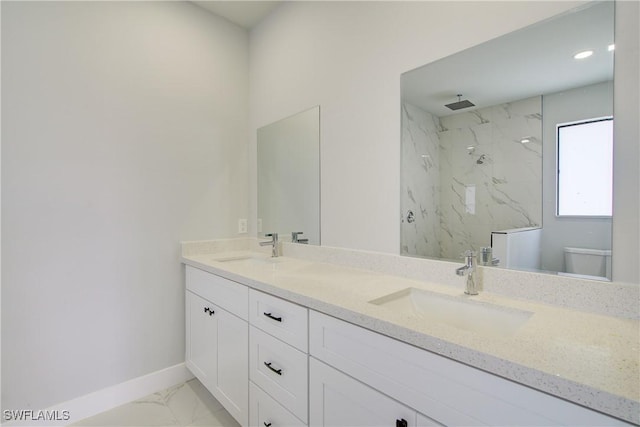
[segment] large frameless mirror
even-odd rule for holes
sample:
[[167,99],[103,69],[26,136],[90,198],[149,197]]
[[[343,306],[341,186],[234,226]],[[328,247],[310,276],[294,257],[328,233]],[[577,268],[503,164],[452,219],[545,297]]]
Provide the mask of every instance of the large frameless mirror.
[[278,233],[280,241],[296,241],[297,243],[319,245],[320,237],[320,107],[318,106],[257,129],[258,223],[258,237],[262,236],[266,233]]
[[[566,186],[570,194],[559,194],[559,185],[578,181],[569,179],[570,164],[577,176],[597,169],[612,172],[603,155],[587,155],[594,150],[611,150],[612,142],[580,140],[569,143],[568,125],[594,123],[609,123],[613,116],[614,2],[598,2],[493,40],[403,74],[401,78],[402,97],[401,178],[401,255],[457,260],[465,250],[491,248],[491,259],[485,258],[485,262],[504,268],[572,274],[602,280],[611,279],[611,229],[611,198],[591,199],[589,208],[567,211],[579,214],[559,214],[558,206],[566,207],[569,200],[581,204],[580,185]],[[610,194],[610,175],[603,186],[593,194]]]

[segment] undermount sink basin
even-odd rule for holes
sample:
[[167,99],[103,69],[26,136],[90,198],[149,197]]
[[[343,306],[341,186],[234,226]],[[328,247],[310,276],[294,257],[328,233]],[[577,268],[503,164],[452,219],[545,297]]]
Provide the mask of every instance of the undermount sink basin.
[[524,325],[531,316],[531,312],[514,309],[472,300],[465,296],[456,297],[435,293],[414,288],[409,288],[379,298],[368,302],[377,305],[423,319],[427,321],[442,323],[464,330],[497,336],[507,336],[511,335]]
[[218,258],[214,261],[225,263],[240,263],[262,265],[270,265],[282,262],[282,259],[277,257],[267,257],[251,255],[238,255],[240,256],[235,256],[223,258]]

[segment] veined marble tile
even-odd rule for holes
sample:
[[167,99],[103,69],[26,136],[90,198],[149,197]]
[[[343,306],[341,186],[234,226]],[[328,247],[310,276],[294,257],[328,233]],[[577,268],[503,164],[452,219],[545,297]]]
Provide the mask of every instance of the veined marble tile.
[[222,409],[214,413],[208,414],[190,424],[184,426],[186,427],[195,426],[229,427],[241,427],[236,421],[226,410]]
[[143,427],[154,426],[182,426],[171,411],[160,399],[144,398],[118,407],[92,417],[85,419],[73,424],[73,426],[99,426],[103,427],[112,426],[130,427],[137,426]]
[[[408,255],[431,256],[439,256],[439,221],[438,210],[440,166],[440,153],[437,132],[440,126],[436,118],[413,106],[405,103],[402,107],[402,165],[403,163],[401,214],[403,221],[401,226],[402,242],[401,252]],[[413,222],[409,222],[407,216],[409,212],[413,212]]]
[[206,424],[201,424],[204,420],[208,420],[211,416],[223,408],[221,404],[212,396],[198,380],[192,380],[169,389],[162,393],[165,403],[173,413],[182,426],[193,425],[208,425]]
[[203,386],[196,378],[189,381],[158,392],[73,424],[73,426],[130,427],[137,426],[141,427],[156,426],[202,426],[239,427],[239,425],[214,397]]
[[[462,251],[490,245],[491,231],[541,225],[542,207],[541,180],[542,176],[541,111],[541,97],[534,97],[526,99],[438,118],[417,107],[405,103],[402,107],[402,213],[404,221],[401,228],[402,254],[451,259],[458,259]],[[427,153],[429,164],[425,168],[420,166],[420,153]],[[414,213],[417,222],[410,224],[405,221],[408,209]],[[526,136],[530,141],[524,145],[521,141]]]

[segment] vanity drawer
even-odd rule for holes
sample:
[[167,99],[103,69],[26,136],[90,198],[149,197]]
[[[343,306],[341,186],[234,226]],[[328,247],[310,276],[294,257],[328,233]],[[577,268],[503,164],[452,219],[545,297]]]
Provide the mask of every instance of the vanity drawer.
[[245,320],[248,320],[248,287],[221,277],[190,266],[186,266],[186,289],[204,298],[235,315]]
[[252,326],[250,330],[249,364],[249,376],[252,381],[301,420],[307,420],[308,408],[308,355]]
[[261,427],[265,426],[274,427],[296,427],[308,424],[296,417],[261,389],[254,384],[250,382],[249,398],[250,400],[250,426],[254,426]]
[[281,299],[252,289],[249,293],[249,316],[251,324],[306,353],[308,350],[308,310],[306,308]]

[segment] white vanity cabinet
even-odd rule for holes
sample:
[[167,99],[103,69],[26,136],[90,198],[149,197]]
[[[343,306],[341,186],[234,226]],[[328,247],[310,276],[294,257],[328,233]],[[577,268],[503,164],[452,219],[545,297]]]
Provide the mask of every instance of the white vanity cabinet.
[[238,422],[244,426],[248,426],[248,338],[249,330],[247,314],[248,287],[186,265],[186,366]]
[[[597,426],[630,425],[621,421],[485,372],[340,320],[311,310],[309,316],[310,385],[310,426],[393,425],[396,419],[405,419],[408,425],[476,426],[485,425],[534,426],[557,426],[564,425]],[[367,412],[377,415],[359,423],[360,417],[365,417]],[[343,421],[335,411],[345,411],[348,415]]]
[[251,382],[250,406],[251,410],[251,426],[261,426],[278,427],[286,425],[306,425],[308,417],[308,312],[306,308],[252,289],[249,294],[249,316],[251,324],[249,338],[249,375]]
[[400,341],[307,308],[190,266],[186,266],[186,365],[214,396],[242,426],[276,427],[293,426],[353,427],[360,426],[424,427],[501,425],[518,426],[626,426],[630,424]]

